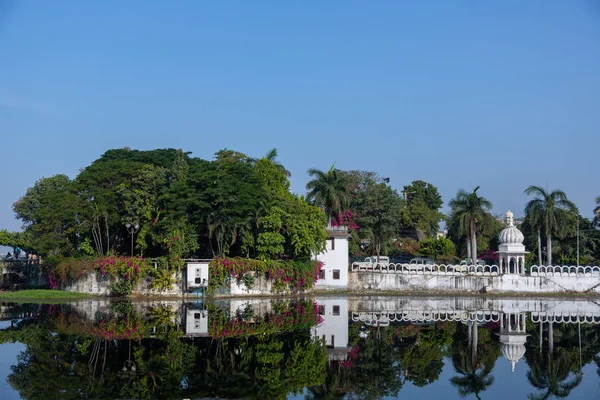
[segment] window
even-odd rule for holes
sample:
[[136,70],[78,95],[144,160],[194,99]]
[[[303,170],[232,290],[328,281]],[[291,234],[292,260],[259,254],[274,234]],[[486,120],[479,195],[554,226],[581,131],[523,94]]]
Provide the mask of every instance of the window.
[[332,314],[335,315],[340,315],[340,307],[339,305],[335,305],[333,306],[333,310]]
[[200,319],[201,315],[200,313],[194,313],[194,319]]
[[319,276],[318,274],[319,279],[325,279],[325,270],[323,269],[322,268],[319,272]]
[[196,278],[195,279],[195,284],[199,284],[201,283],[201,279],[198,277]]
[[335,239],[334,237],[330,237],[331,243],[331,250],[335,250]]
[[335,280],[339,280],[340,278],[340,270],[333,270],[333,279]]
[[325,306],[323,305],[319,305],[318,308],[318,314],[321,315],[325,315]]

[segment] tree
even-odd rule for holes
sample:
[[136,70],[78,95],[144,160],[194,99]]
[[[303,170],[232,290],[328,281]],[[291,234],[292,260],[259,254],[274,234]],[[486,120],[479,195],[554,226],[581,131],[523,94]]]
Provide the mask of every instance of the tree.
[[328,227],[331,223],[331,219],[333,215],[342,212],[348,205],[350,201],[350,195],[349,182],[346,175],[342,171],[335,169],[335,165],[334,165],[326,172],[312,168],[308,170],[308,173],[313,179],[306,184],[306,189],[309,191],[307,195],[307,200],[317,206],[324,208],[328,216]]
[[384,183],[378,183],[372,182],[362,191],[358,193],[356,200],[358,217],[356,222],[361,228],[362,235],[371,239],[377,257],[380,256],[382,249],[385,249],[397,232],[403,202],[396,191]]
[[543,393],[527,395],[529,400],[540,400],[550,398],[554,396],[558,398],[564,398],[568,397],[571,391],[581,383],[582,379],[582,373],[577,373],[571,377],[571,370],[568,356],[566,351],[561,348],[555,352],[547,350],[541,353],[537,352],[532,352],[532,362],[530,362],[530,369],[527,373],[528,380],[535,388],[543,391]]
[[274,164],[278,170],[280,172],[287,178],[291,177],[291,172],[285,168],[282,164],[277,161],[278,153],[277,149],[273,148],[266,154],[264,158]]
[[530,215],[534,222],[538,222],[543,228],[546,235],[547,245],[547,265],[552,265],[552,235],[555,234],[562,237],[567,226],[568,212],[577,212],[577,207],[569,200],[564,192],[560,190],[555,190],[550,192],[538,186],[530,186],[525,190],[525,194],[535,196],[535,198],[529,201],[525,208],[525,214]]
[[600,230],[600,196],[597,196],[595,200],[597,205],[594,209],[594,215],[593,224],[596,229]]
[[420,242],[420,247],[419,251],[424,255],[428,256],[432,256],[435,262],[441,255],[445,260],[450,261],[455,255],[456,249],[454,243],[449,239],[444,237],[434,238],[436,239],[429,238],[425,239]]
[[424,234],[430,237],[436,234],[439,228],[439,224],[444,215],[439,211],[443,203],[442,199],[436,187],[429,183],[419,180],[415,180],[409,185],[404,187],[403,192],[406,203],[406,207],[403,209],[402,218],[404,226],[409,226],[417,230],[417,234],[420,238]]
[[474,265],[477,261],[477,235],[478,231],[483,232],[489,230],[492,225],[493,218],[489,213],[492,207],[492,203],[485,198],[478,195],[477,193],[479,186],[469,193],[462,189],[459,190],[455,198],[450,201],[451,214],[450,220],[457,225],[458,235],[470,237],[471,247],[471,259]]
[[75,190],[73,183],[67,175],[55,175],[55,176],[38,180],[33,187],[29,188],[24,196],[14,203],[13,209],[17,217],[23,221],[25,231],[29,236],[32,250],[45,256],[52,255],[65,255],[77,249],[82,231],[82,226],[79,218],[83,205]]

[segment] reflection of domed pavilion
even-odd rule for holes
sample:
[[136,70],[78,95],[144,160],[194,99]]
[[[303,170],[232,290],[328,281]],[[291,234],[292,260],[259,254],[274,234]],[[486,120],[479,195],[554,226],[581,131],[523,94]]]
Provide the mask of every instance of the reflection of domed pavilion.
[[523,357],[526,351],[525,345],[527,337],[525,326],[526,317],[526,313],[509,314],[507,313],[502,315],[500,323],[500,331],[498,335],[501,345],[501,350],[502,354],[512,365],[512,371],[514,372],[516,363]]
[[525,274],[525,256],[526,252],[523,244],[524,236],[520,230],[514,225],[513,213],[509,210],[506,214],[506,221],[507,227],[500,232],[499,239],[500,245],[498,250],[500,273],[504,273]]

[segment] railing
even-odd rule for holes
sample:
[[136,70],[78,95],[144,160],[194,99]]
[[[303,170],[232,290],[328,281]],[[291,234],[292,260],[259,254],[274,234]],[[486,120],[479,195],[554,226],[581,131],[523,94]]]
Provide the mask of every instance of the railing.
[[499,275],[499,267],[496,265],[479,265],[423,264],[390,263],[355,262],[351,264],[351,271],[356,272],[371,272],[414,275],[450,276],[474,275],[479,276],[495,276]]
[[549,276],[568,277],[575,276],[573,277],[582,276],[600,276],[600,266],[539,266],[535,265],[530,267],[530,276]]

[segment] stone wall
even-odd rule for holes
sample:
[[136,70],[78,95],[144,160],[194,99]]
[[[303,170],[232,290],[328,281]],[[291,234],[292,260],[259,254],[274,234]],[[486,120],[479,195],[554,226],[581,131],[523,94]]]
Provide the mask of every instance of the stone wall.
[[[95,295],[110,296],[110,285],[112,282],[111,278],[103,277],[100,273],[92,272],[79,280],[62,286],[61,289],[68,291],[84,293]],[[133,296],[166,296],[171,297],[178,296],[182,296],[184,293],[182,289],[183,281],[182,283],[183,273],[180,271],[175,274],[176,282],[170,290],[162,291],[152,289],[152,281],[150,277],[143,279],[136,284],[131,294]]]
[[472,292],[478,292],[483,290],[491,292],[549,293],[573,292],[584,293],[600,293],[600,276],[558,276],[550,277],[507,274],[498,276],[452,275],[426,275],[354,271],[349,273],[348,291],[352,292],[373,291],[416,291],[455,292],[459,291]]

